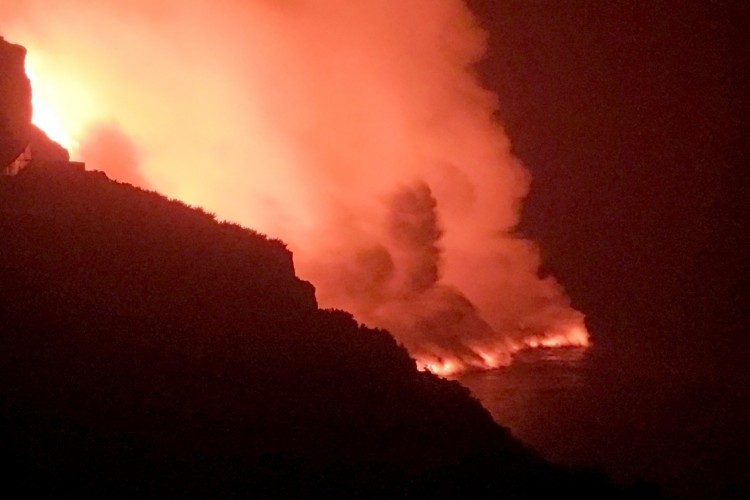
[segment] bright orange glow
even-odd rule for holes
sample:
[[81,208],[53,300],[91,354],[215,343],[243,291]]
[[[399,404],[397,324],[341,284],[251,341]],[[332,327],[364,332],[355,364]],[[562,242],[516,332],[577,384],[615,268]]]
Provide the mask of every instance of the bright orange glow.
[[33,123],[46,132],[49,137],[63,146],[75,157],[78,151],[80,139],[91,124],[102,118],[97,115],[92,95],[86,91],[85,78],[80,78],[74,74],[59,70],[65,63],[44,57],[43,53],[29,50],[26,62],[26,71],[32,85]]
[[58,100],[46,93],[45,90],[54,89],[53,86],[43,84],[44,80],[37,77],[37,74],[33,64],[27,59],[26,71],[34,90],[32,99],[33,113],[33,117],[32,122],[48,134],[49,137],[69,150],[75,147],[75,143],[66,129],[64,123],[60,118],[57,109],[57,104]]
[[591,340],[585,325],[581,324],[573,326],[561,331],[545,334],[528,336],[518,341],[506,341],[490,347],[478,347],[474,349],[475,358],[460,358],[456,357],[438,358],[428,355],[416,356],[418,370],[427,371],[443,377],[453,377],[470,370],[483,370],[499,368],[511,364],[516,353],[529,349],[559,349],[575,347],[587,348],[591,346]]
[[293,251],[297,274],[315,285],[320,306],[347,309],[362,323],[387,329],[417,358],[420,367],[446,376],[463,370],[505,366],[524,348],[589,345],[582,314],[572,308],[561,285],[551,277],[539,277],[540,257],[535,244],[516,235],[521,203],[529,188],[529,174],[511,152],[509,141],[496,119],[497,99],[479,84],[472,68],[485,51],[485,36],[462,0],[381,0],[377,1],[311,0],[306,2],[141,0],[111,2],[0,0],[4,37],[28,47],[28,69],[34,85],[34,121],[92,169],[104,170],[113,178],[150,188],[284,240]]
[[454,375],[462,371],[462,366],[459,362],[452,360],[445,361],[440,359],[427,362],[418,360],[417,364],[419,371],[428,371],[434,374],[446,377]]

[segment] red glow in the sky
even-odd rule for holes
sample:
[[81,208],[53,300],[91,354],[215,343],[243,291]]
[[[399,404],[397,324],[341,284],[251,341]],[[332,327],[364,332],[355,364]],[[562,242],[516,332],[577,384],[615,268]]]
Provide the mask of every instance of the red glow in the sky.
[[54,82],[45,83],[45,79],[38,76],[35,61],[32,57],[28,57],[26,63],[26,71],[34,89],[32,101],[33,109],[33,123],[46,132],[49,137],[60,144],[74,154],[77,146],[69,130],[70,124],[73,120],[65,120],[62,102],[65,100],[64,91],[57,91],[60,87]]

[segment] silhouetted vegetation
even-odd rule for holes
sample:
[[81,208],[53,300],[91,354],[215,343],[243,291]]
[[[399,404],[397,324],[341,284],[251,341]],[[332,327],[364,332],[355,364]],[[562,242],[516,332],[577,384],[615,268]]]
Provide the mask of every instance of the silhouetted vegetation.
[[263,496],[463,496],[480,493],[522,497],[565,491],[614,492],[606,478],[552,467],[511,438],[461,386],[415,370],[414,362],[388,333],[359,326],[346,312],[318,310],[312,287],[295,276],[290,252],[279,242],[155,194],[112,182],[100,173],[89,173],[56,164],[37,164],[15,177],[0,178],[0,337],[2,452],[6,464],[6,483],[32,493],[68,493],[211,497],[250,493]]

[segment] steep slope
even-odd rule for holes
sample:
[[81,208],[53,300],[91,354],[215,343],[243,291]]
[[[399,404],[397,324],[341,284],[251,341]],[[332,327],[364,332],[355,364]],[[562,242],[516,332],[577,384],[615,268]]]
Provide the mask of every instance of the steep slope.
[[[184,497],[269,496],[426,496],[460,497],[501,493],[508,498],[567,493],[616,494],[607,480],[596,474],[555,468],[512,439],[462,386],[416,370],[414,362],[388,333],[360,326],[345,312],[319,310],[311,286],[295,277],[291,254],[283,244],[153,193],[110,181],[106,176],[38,158],[16,177],[0,177],[0,437],[5,487],[24,489],[28,495],[77,494]],[[17,99],[2,100],[4,118]]]
[[387,333],[358,326],[346,312],[317,310],[312,287],[294,276],[291,255],[281,244],[155,194],[109,181],[103,174],[83,172],[69,167],[35,165],[15,177],[0,178],[0,352],[3,437],[5,459],[17,465],[12,476],[27,486],[156,494],[218,494],[266,488],[275,495],[283,487],[338,492],[402,491],[441,484],[433,474],[455,468],[441,480],[466,488],[462,464],[477,462],[476,469],[493,472],[476,486],[527,489],[561,487],[571,478],[560,476],[511,439],[461,386],[417,371],[408,355]]

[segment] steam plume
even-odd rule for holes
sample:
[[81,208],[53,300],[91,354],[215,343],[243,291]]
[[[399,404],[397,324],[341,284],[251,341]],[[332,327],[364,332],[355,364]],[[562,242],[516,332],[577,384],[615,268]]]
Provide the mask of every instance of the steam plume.
[[78,149],[78,153],[89,162],[107,172],[109,176],[119,181],[142,187],[147,185],[140,172],[140,162],[139,155],[135,146],[124,133],[112,124],[101,124],[91,129],[83,136]]
[[[94,143],[114,139],[118,157],[137,150],[144,184],[289,242],[300,274],[315,283],[322,306],[346,308],[363,322],[388,328],[410,349],[422,366],[446,374],[468,366],[487,367],[507,363],[512,352],[527,345],[586,345],[588,340],[581,314],[573,309],[554,278],[540,278],[537,247],[513,234],[530,178],[511,153],[508,139],[494,117],[496,97],[481,87],[471,68],[485,51],[485,35],[461,0],[336,0],[183,2],[177,0],[116,2],[0,0],[7,37],[27,46],[39,101],[34,104],[52,107],[67,128],[73,153],[95,168],[109,168]],[[92,126],[117,122],[116,135],[86,136]]]

